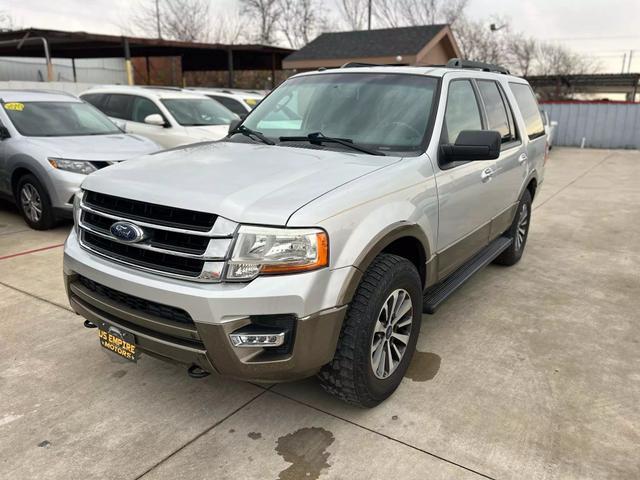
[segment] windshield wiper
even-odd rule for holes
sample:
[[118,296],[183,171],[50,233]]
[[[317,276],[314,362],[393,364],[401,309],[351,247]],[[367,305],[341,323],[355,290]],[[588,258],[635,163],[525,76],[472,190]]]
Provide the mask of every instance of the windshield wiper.
[[249,137],[253,139],[257,138],[259,140],[268,145],[275,145],[275,142],[271,140],[265,136],[260,132],[251,129],[243,125],[239,125],[229,132],[229,136],[239,133]]
[[359,145],[355,143],[350,139],[344,139],[326,136],[320,132],[314,132],[304,136],[285,136],[278,138],[282,142],[293,141],[291,142],[300,141],[307,141],[312,144],[319,145],[323,143],[335,143],[352,149],[358,151],[372,155],[385,156],[383,152]]

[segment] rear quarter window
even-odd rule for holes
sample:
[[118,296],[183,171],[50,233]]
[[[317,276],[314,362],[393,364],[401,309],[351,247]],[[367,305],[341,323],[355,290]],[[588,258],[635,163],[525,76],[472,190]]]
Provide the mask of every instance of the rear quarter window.
[[533,92],[531,88],[528,84],[510,83],[509,84],[525,122],[525,128],[529,139],[534,139],[544,135],[544,126],[541,114]]

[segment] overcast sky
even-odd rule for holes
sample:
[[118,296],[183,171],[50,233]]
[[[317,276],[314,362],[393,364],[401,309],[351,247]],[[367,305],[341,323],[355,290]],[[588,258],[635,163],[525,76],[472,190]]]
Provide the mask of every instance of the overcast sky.
[[[520,31],[537,39],[559,42],[599,61],[605,71],[620,72],[623,55],[633,49],[635,58],[632,64],[632,71],[640,71],[640,0],[470,0],[466,12],[469,17],[488,19],[492,14],[508,18],[511,30]],[[0,10],[11,14],[19,26],[120,34],[135,0],[0,0]],[[212,0],[213,12],[237,7],[237,0]]]

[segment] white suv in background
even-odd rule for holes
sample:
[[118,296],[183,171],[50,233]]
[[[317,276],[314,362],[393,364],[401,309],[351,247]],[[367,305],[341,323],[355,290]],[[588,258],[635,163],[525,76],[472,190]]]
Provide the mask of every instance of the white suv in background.
[[201,141],[218,140],[226,136],[231,122],[240,118],[217,102],[203,95],[193,92],[185,92],[176,88],[154,88],[123,86],[93,88],[81,94],[80,98],[94,105],[113,120],[128,133],[134,133],[150,138],[165,148],[169,148]]
[[253,108],[265,97],[265,94],[255,91],[234,90],[224,89],[202,88],[194,88],[185,90],[203,94],[216,101],[239,116],[244,119]]

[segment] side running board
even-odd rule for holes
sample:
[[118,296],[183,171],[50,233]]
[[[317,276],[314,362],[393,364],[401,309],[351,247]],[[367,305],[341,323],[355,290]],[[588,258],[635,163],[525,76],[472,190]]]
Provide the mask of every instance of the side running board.
[[512,244],[513,239],[505,237],[499,237],[491,243],[475,256],[460,267],[442,282],[432,287],[424,293],[423,310],[424,313],[433,314],[440,305],[455,291],[466,281],[478,271],[490,263]]

